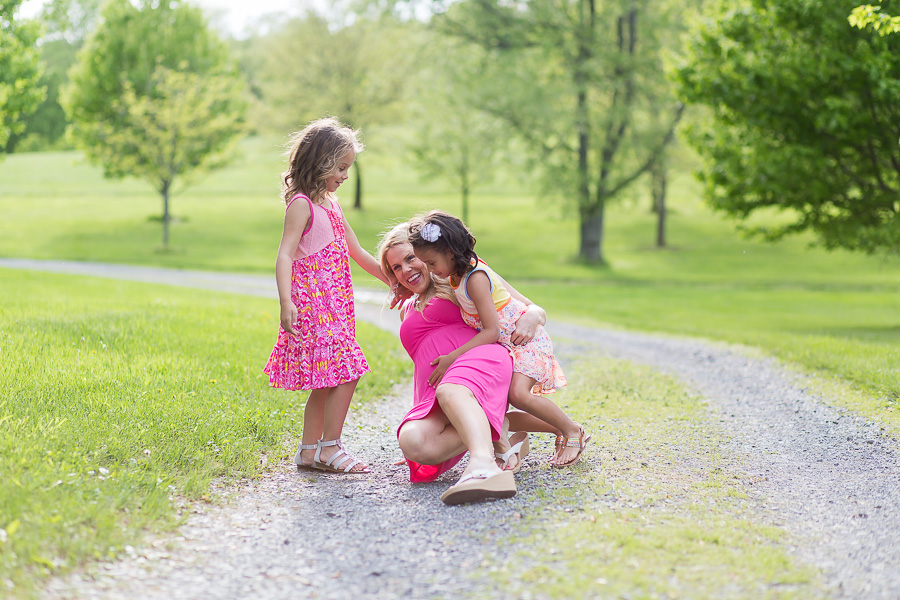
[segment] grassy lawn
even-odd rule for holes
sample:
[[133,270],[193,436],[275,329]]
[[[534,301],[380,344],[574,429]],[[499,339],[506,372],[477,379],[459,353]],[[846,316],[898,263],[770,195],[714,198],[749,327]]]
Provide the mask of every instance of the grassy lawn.
[[[282,457],[286,438],[294,444],[302,421],[303,395],[269,388],[262,368],[274,342],[278,316],[273,301],[232,295],[87,278],[65,277],[0,269],[0,477],[3,481],[0,504],[0,596],[26,594],[35,580],[94,558],[115,556],[128,544],[136,543],[144,529],[158,530],[176,525],[184,500],[195,500],[207,492],[212,478],[254,477],[262,469],[261,456]],[[364,377],[353,400],[357,404],[385,394],[393,383],[409,376],[408,360],[394,336],[360,323],[359,340],[373,365],[373,373]]]
[[[667,250],[652,247],[655,223],[641,190],[610,207],[604,249],[610,265],[601,268],[573,261],[577,248],[577,223],[571,206],[537,196],[537,186],[503,176],[477,190],[471,201],[469,222],[479,239],[478,250],[499,272],[547,309],[552,319],[579,319],[596,324],[707,337],[757,346],[801,367],[843,380],[871,398],[865,413],[900,425],[893,408],[900,398],[900,260],[809,248],[810,239],[802,237],[775,244],[745,240],[735,233],[733,224],[712,213],[698,200],[698,189],[688,173],[676,174],[671,189]],[[224,171],[195,182],[173,199],[173,212],[181,220],[173,226],[171,250],[160,251],[161,225],[150,218],[160,213],[160,201],[147,185],[138,181],[104,181],[98,169],[82,163],[77,152],[10,155],[0,166],[0,256],[74,259],[216,270],[272,272],[284,209],[277,198],[282,160],[278,138],[250,138],[243,145],[244,158]],[[364,212],[346,211],[363,245],[373,249],[382,230],[414,213],[436,207],[459,213],[459,199],[446,184],[421,183],[402,155],[374,147],[360,156],[365,182]],[[343,184],[343,206],[350,207],[354,179]],[[373,281],[357,270],[358,282]],[[396,147],[382,138],[381,148]]]
[[707,421],[705,404],[672,379],[631,364],[602,357],[585,357],[573,370],[575,384],[563,394],[569,413],[597,434],[588,451],[592,458],[561,474],[541,475],[532,467],[523,476],[557,480],[557,485],[539,489],[545,500],[534,510],[522,515],[513,543],[520,548],[519,560],[491,566],[511,596],[543,598],[651,598],[812,599],[826,596],[816,570],[791,559],[788,539],[777,523],[778,516],[767,512],[749,497],[753,482],[740,474],[740,465],[721,452],[725,438]]

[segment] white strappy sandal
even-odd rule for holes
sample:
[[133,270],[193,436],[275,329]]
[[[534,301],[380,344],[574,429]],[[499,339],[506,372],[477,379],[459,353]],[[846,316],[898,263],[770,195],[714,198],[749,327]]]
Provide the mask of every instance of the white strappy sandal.
[[[363,464],[361,461],[357,460],[344,449],[339,439],[329,441],[319,440],[317,444],[313,462],[313,467],[327,472],[347,474],[360,474],[371,473],[367,466],[362,470],[352,471],[353,467],[359,464]],[[326,462],[322,462],[321,457],[321,451],[323,447],[338,446],[337,452]]]
[[[521,470],[523,460],[527,455],[529,451],[529,438],[527,432],[523,432],[525,435],[524,439],[512,445],[505,453],[495,452],[495,458],[502,462],[501,469],[516,474]],[[513,455],[517,455],[517,463],[515,467],[509,468],[509,462]]]
[[303,450],[313,450],[318,448],[317,444],[302,444],[302,439],[297,452],[294,458],[294,462],[299,469],[317,470],[314,463],[308,464],[302,462],[301,454]]

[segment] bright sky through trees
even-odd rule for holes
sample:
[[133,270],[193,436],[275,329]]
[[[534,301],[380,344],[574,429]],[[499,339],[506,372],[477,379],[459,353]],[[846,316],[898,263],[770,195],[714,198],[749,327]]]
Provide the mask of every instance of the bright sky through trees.
[[[247,25],[264,15],[279,12],[294,15],[300,12],[301,7],[305,4],[314,4],[310,2],[305,3],[301,0],[255,0],[251,3],[244,0],[190,0],[195,4],[203,8],[209,18],[215,23],[221,23],[226,30],[238,37],[242,37]],[[20,16],[28,18],[37,16],[48,0],[25,0],[20,7]]]

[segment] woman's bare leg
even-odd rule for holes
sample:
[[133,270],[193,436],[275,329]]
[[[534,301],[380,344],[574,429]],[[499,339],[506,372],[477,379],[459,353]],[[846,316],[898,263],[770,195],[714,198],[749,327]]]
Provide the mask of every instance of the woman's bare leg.
[[462,477],[476,471],[483,471],[493,475],[501,472],[494,459],[491,428],[483,409],[469,389],[458,384],[443,384],[438,386],[436,396],[443,412],[458,434],[463,444],[470,453],[468,464]]
[[466,451],[461,438],[442,411],[435,410],[423,419],[407,422],[401,427],[398,438],[399,445],[405,457],[420,464],[433,465],[439,464]]

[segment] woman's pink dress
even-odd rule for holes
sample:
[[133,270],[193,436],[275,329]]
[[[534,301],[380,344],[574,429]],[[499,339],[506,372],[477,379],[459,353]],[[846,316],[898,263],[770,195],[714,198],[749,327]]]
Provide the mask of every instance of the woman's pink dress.
[[[428,379],[434,368],[430,363],[439,356],[448,354],[473,338],[478,333],[464,323],[458,307],[449,300],[435,298],[426,307],[423,313],[413,309],[410,300],[405,307],[406,316],[400,328],[400,340],[414,362],[414,406],[402,420],[400,427],[408,421],[423,419],[434,410],[441,410],[435,399],[436,389],[428,384]],[[498,440],[507,408],[507,401],[512,372],[512,361],[508,351],[498,344],[488,344],[475,347],[457,358],[446,372],[440,383],[459,384],[471,390],[484,411],[491,427],[493,440]],[[409,461],[412,482],[432,481],[459,461],[464,453],[439,465],[422,465]]]

